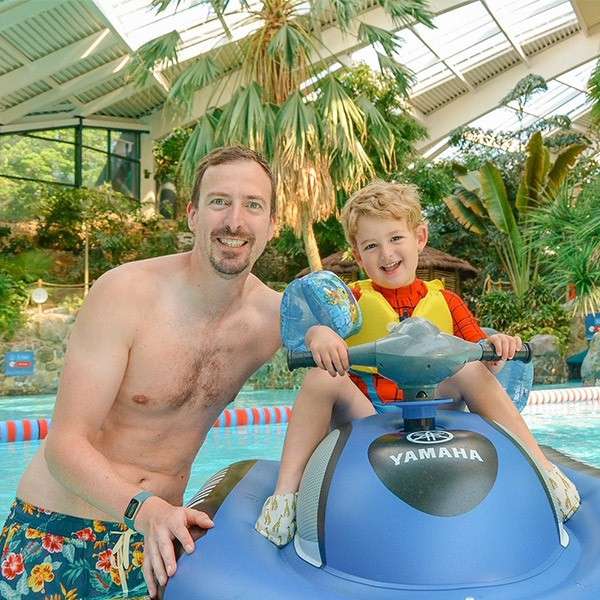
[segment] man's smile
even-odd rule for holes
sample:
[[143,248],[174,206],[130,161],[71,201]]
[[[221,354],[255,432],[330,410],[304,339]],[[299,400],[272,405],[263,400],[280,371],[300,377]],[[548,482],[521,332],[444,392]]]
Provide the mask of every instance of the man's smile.
[[221,244],[230,248],[238,248],[243,246],[248,243],[247,239],[234,238],[228,237],[216,237],[217,241]]

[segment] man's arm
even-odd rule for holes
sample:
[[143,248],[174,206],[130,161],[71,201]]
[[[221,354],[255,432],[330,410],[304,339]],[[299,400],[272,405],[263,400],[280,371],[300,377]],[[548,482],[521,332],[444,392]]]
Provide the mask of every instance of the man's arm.
[[[131,498],[141,491],[140,487],[124,480],[112,467],[111,463],[95,448],[91,442],[103,424],[117,396],[127,367],[129,353],[135,330],[139,303],[135,301],[132,278],[126,266],[108,273],[96,282],[79,314],[70,338],[52,425],[46,441],[45,458],[50,472],[64,487],[90,504],[111,515],[117,521],[122,521],[124,512]],[[194,547],[188,528],[194,525],[204,528],[211,527],[213,522],[203,513],[171,505],[157,496],[147,500],[141,508],[136,519],[136,528],[145,535],[145,551],[144,572],[151,596],[157,595],[156,581],[165,584],[167,575],[175,573],[175,559],[172,540],[176,537],[189,553]]]

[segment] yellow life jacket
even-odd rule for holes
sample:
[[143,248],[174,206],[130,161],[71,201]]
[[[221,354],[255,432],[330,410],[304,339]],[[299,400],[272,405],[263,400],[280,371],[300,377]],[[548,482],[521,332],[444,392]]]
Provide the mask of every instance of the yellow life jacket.
[[[354,283],[350,287],[358,286],[361,293],[358,303],[363,316],[363,325],[360,331],[346,340],[347,346],[353,346],[374,341],[388,335],[390,326],[399,322],[399,315],[380,292],[373,288],[371,280],[362,280]],[[428,291],[424,298],[419,301],[411,316],[425,318],[435,325],[443,332],[453,334],[454,327],[451,313],[444,296],[441,291],[444,287],[443,283],[438,279],[424,282]],[[357,366],[353,365],[352,369],[370,373],[377,373],[376,367]]]

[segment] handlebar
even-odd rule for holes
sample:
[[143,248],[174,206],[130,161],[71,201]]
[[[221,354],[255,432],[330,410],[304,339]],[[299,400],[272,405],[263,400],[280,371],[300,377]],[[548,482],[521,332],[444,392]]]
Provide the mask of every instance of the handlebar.
[[[299,351],[301,352],[288,351],[287,359],[288,369],[292,371],[299,368],[312,367],[317,366],[310,351]],[[497,355],[492,344],[486,340],[482,340],[478,344],[481,348],[481,357],[477,360],[484,361],[497,361],[501,360],[501,356]],[[514,357],[509,360],[514,360],[528,363],[532,360],[533,354],[533,347],[528,343],[523,343],[522,348],[515,353]],[[350,358],[352,358],[352,353],[350,350]]]

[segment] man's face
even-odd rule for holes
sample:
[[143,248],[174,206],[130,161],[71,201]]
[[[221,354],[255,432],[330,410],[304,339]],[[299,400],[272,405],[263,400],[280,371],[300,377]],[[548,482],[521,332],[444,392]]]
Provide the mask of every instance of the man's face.
[[389,289],[408,286],[415,280],[419,254],[426,244],[428,235],[426,225],[419,225],[414,229],[408,226],[405,219],[386,219],[370,216],[361,216],[358,220],[357,227],[355,255],[357,261],[372,281],[381,286]]
[[274,220],[270,215],[271,181],[260,165],[248,159],[209,167],[205,172],[201,182],[197,209],[190,203],[187,208],[188,214],[188,224],[196,239],[195,247],[207,256],[210,263],[216,272],[227,279],[250,270],[274,234]]

